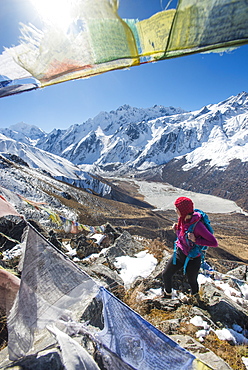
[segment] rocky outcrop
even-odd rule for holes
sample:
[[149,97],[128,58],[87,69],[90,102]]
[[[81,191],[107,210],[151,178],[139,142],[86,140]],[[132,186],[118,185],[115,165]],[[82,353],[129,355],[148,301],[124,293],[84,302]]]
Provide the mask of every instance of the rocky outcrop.
[[248,312],[247,307],[243,307],[235,302],[224,294],[221,290],[216,288],[210,283],[205,283],[202,287],[202,299],[205,304],[205,308],[213,321],[218,325],[221,323],[221,326],[226,327],[232,327],[233,324],[236,324],[247,329],[248,325]]
[[84,235],[80,235],[73,238],[71,245],[73,246],[71,247],[76,249],[76,253],[78,258],[82,259],[94,253],[99,253],[101,249],[99,245],[92,240],[88,238]]
[[246,265],[240,265],[242,266],[238,266],[238,267],[227,272],[226,275],[232,277],[236,277],[238,279],[242,280],[246,282],[248,282],[248,266]]
[[26,224],[24,220],[20,221],[20,217],[15,217],[12,216],[8,217],[4,217],[0,218],[0,232],[4,235],[0,235],[0,246],[1,251],[8,250],[15,246],[16,242],[9,239],[4,236],[5,235],[10,238],[18,241],[21,242],[22,234],[23,234],[23,230],[26,226]]
[[112,246],[110,246],[105,255],[108,260],[112,263],[115,261],[116,257],[127,255],[128,256],[133,257],[135,254],[144,249],[144,246],[139,242],[133,239],[131,235],[126,231],[124,231],[116,240]]

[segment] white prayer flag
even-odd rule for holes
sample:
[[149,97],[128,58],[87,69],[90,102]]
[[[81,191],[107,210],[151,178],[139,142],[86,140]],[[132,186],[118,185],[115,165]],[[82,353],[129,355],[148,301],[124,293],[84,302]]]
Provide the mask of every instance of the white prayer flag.
[[36,231],[29,227],[26,244],[20,288],[17,296],[8,318],[8,331],[9,335],[8,342],[9,359],[14,360],[26,355],[32,346],[34,337],[34,332],[36,328],[44,328],[50,323],[54,322],[71,306],[80,302],[85,304],[93,298],[99,290],[97,283],[85,273],[63,254],[58,251]]

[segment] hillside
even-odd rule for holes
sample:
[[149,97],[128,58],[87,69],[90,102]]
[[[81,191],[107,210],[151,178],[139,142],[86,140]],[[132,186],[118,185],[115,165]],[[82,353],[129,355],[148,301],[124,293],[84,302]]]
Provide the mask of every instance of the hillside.
[[[147,202],[147,198],[133,178],[127,179],[98,179],[113,190],[111,194],[117,199],[109,199],[53,178],[44,172],[30,167],[20,159],[14,161],[1,157],[0,192],[26,219],[35,224],[47,239],[54,243],[65,252],[70,242],[70,258],[76,257],[77,265],[95,280],[99,281],[134,310],[156,327],[176,341],[180,339],[180,343],[192,353],[215,368],[230,369],[229,363],[233,369],[246,370],[241,358],[247,354],[235,339],[220,340],[213,332],[205,331],[206,338],[201,347],[197,336],[199,331],[188,322],[201,315],[217,333],[227,326],[234,324],[238,327],[247,320],[246,309],[246,295],[235,289],[235,296],[230,297],[223,293],[219,287],[214,287],[214,281],[202,285],[201,292],[202,304],[196,304],[179,297],[169,302],[161,298],[161,293],[151,296],[151,292],[161,289],[160,275],[161,271],[172,252],[175,236],[170,227],[177,218],[173,209],[159,210]],[[230,284],[233,290],[234,284],[224,275],[232,273],[232,269],[238,269],[238,279],[246,279],[248,256],[247,244],[248,240],[247,217],[239,211],[225,213],[211,213],[209,216],[220,246],[214,250],[210,248],[205,259],[216,271],[216,285],[220,279]],[[125,286],[120,266],[115,265],[117,259],[123,257],[127,258],[136,257],[135,253],[140,251],[144,255],[149,252],[159,261],[155,270],[145,278],[139,277],[139,269],[144,260],[135,258],[135,266],[136,278],[131,286]],[[33,368],[45,361],[45,366],[55,370],[50,354],[62,349],[47,335],[38,338],[33,349],[41,354],[38,359],[32,355],[22,358],[17,364]],[[92,324],[90,334],[100,321],[102,306],[92,301],[80,319]],[[96,254],[103,248],[93,241],[89,226],[107,225],[105,236],[108,250],[106,255]],[[2,237],[2,256],[9,256],[0,262],[6,267],[17,270],[18,258],[14,252],[12,260],[6,242]],[[10,216],[10,223],[1,221],[1,232],[16,239],[15,228],[11,222],[17,222]],[[64,228],[68,220],[87,226],[87,232],[83,229],[77,235]],[[7,368],[13,364],[8,360],[6,347],[0,353],[0,363]],[[176,279],[179,291],[186,292],[188,287],[184,277],[180,275]],[[5,346],[7,337],[5,321],[1,325],[2,335],[0,339],[1,345]],[[159,197],[161,204],[165,204],[166,192],[160,192]],[[181,189],[172,188],[173,199],[180,195]],[[55,215],[64,216],[65,222],[57,224]],[[216,209],[222,210],[223,202],[230,202],[222,199],[218,205],[216,200]],[[43,285],[41,291],[46,295],[46,290]],[[43,348],[50,349],[43,355]],[[241,337],[241,332],[235,332],[237,336]],[[182,342],[182,338],[187,339],[186,343]],[[81,338],[81,334],[77,334],[76,338]],[[195,346],[189,346],[193,341]],[[242,335],[243,340],[248,340]]]
[[[138,235],[151,239],[161,238],[169,247],[173,247],[174,234],[171,230],[171,226],[176,220],[175,212],[170,210],[164,211],[154,211],[154,206],[144,201],[144,196],[130,179],[130,181],[102,180],[114,189],[112,193],[116,200],[105,198],[61,181],[56,180],[38,170],[1,158],[1,170],[0,177],[3,196],[14,204],[19,212],[27,217],[40,222],[47,227],[57,229],[62,237],[67,237],[62,227],[51,221],[48,213],[42,209],[38,210],[19,198],[16,194],[35,202],[45,202],[44,206],[51,214],[56,213],[67,219],[86,225],[97,226],[109,222],[115,227],[120,227],[127,230],[133,235]],[[217,212],[217,214],[211,214],[211,219],[217,236],[220,240],[220,247],[213,257],[248,262],[247,240],[248,242],[247,217],[239,213],[222,214]],[[180,195],[180,190],[173,194],[174,199]],[[163,204],[163,196],[161,192],[160,200]],[[232,247],[235,242],[235,249]],[[217,210],[221,208],[216,206]]]
[[[25,257],[23,265],[18,262],[23,243],[12,250],[5,245],[1,265],[19,272],[22,267],[21,277],[28,280],[29,291],[36,292],[37,297],[34,302],[34,294],[26,294],[24,281],[19,296],[22,304],[18,305],[18,312],[28,306],[28,317],[39,314],[36,308],[36,302],[46,305],[46,301],[51,302],[51,283],[56,295],[63,294],[65,287],[75,281],[68,276],[67,267],[71,275],[80,272],[81,278],[86,273],[93,286],[79,293],[83,296],[83,311],[80,303],[72,309],[80,311],[76,322],[71,310],[61,317],[59,323],[70,336],[63,339],[65,346],[58,345],[48,332],[36,333],[34,347],[28,354],[15,362],[15,366],[30,369],[43,365],[52,370],[57,370],[62,358],[67,361],[74,352],[71,348],[72,340],[80,340],[80,345],[86,348],[99,365],[99,369],[104,369],[99,352],[93,351],[94,335],[105,327],[107,318],[103,313],[106,302],[101,300],[99,293],[96,299],[91,297],[94,292],[93,285],[101,284],[113,293],[107,307],[112,309],[109,319],[115,321],[116,315],[125,327],[125,333],[130,324],[133,330],[134,316],[130,321],[123,310],[137,314],[121,304],[122,300],[140,315],[148,321],[142,343],[150,338],[151,324],[173,340],[172,351],[177,343],[213,369],[228,370],[232,368],[245,370],[245,345],[248,341],[246,328],[248,321],[248,312],[246,283],[247,279],[247,267],[237,255],[219,248],[212,258],[208,253],[207,260],[214,270],[211,274],[201,275],[200,302],[193,301],[187,294],[189,286],[185,277],[179,271],[175,280],[176,295],[170,301],[161,297],[161,272],[171,254],[172,234],[167,227],[163,240],[149,239],[143,235],[149,232],[151,226],[146,214],[133,220],[131,225],[123,228],[106,225],[102,241],[89,230],[78,235],[66,233],[57,228],[57,237],[49,232],[50,228],[32,222],[42,235],[36,233],[31,228],[25,250]],[[242,218],[235,218],[216,215],[211,215],[217,238],[223,247],[229,236],[237,246],[237,233],[232,222],[241,222]],[[7,347],[0,352],[0,366],[6,369],[12,367],[13,363],[8,357]],[[29,331],[26,321],[18,333],[18,315],[15,315],[16,325],[12,330],[17,331],[19,338]],[[174,213],[165,211],[157,216],[161,219],[173,221]],[[0,341],[3,348],[6,344],[6,332],[2,319]],[[50,310],[56,309],[57,300],[47,313],[43,310],[42,319],[51,322]],[[25,348],[22,341],[15,341],[11,335],[11,348]],[[13,238],[14,229],[7,230],[1,218],[1,231]],[[135,340],[143,333],[139,329],[135,334]],[[95,205],[93,201],[95,195],[90,195],[91,204]],[[57,250],[45,240],[55,243]],[[107,202],[100,202],[98,206],[106,206]],[[132,263],[132,275],[127,266]],[[56,353],[58,357],[55,364],[53,359]],[[122,342],[120,347],[125,349],[126,345]],[[155,348],[155,354],[159,354],[159,349]],[[226,230],[222,229],[225,219]],[[134,232],[133,238],[128,231]],[[5,189],[4,195],[10,195]],[[60,248],[66,255],[61,255]],[[57,274],[62,269],[64,274]],[[71,258],[75,264],[69,263]],[[241,236],[247,239],[247,234]],[[115,302],[114,297],[120,300]],[[35,302],[35,307],[30,304]]]
[[121,197],[130,202],[128,203],[107,199],[61,181],[56,180],[38,170],[32,169],[24,165],[18,164],[4,158],[0,158],[1,171],[0,176],[1,186],[1,190],[4,196],[14,204],[19,212],[27,218],[31,218],[40,222],[50,227],[56,227],[49,219],[49,215],[44,210],[39,211],[20,199],[16,194],[35,202],[44,202],[45,207],[67,218],[84,224],[94,226],[103,224],[109,221],[117,226],[132,228],[148,226],[148,232],[143,231],[154,237],[158,234],[159,230],[163,229],[169,224],[168,220],[161,218],[151,211],[151,206],[140,200],[132,197],[116,187],[116,198]]

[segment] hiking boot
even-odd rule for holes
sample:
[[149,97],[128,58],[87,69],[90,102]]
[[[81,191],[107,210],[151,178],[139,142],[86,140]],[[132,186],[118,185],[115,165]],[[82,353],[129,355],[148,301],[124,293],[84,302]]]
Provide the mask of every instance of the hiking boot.
[[164,290],[162,298],[167,299],[171,299],[172,297],[172,293],[168,293],[165,291]]
[[191,301],[190,305],[191,304],[194,306],[201,307],[199,308],[205,309],[207,305],[206,306],[206,302],[204,302],[204,300],[200,297],[199,293],[197,293],[191,296]]
[[179,299],[181,303],[186,304],[191,304],[192,299],[192,295],[190,294],[182,294],[181,292]]
[[199,293],[195,293],[197,294],[188,294],[184,295],[181,297],[180,298],[181,303],[195,306],[199,306],[201,301],[201,299]]

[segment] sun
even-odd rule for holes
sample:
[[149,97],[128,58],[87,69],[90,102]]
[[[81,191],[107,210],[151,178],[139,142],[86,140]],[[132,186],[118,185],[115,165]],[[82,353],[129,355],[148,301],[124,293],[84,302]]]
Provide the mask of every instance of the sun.
[[71,21],[71,6],[72,0],[30,0],[33,5],[34,5],[42,20],[46,23],[51,24],[57,27],[62,28],[67,28]]

